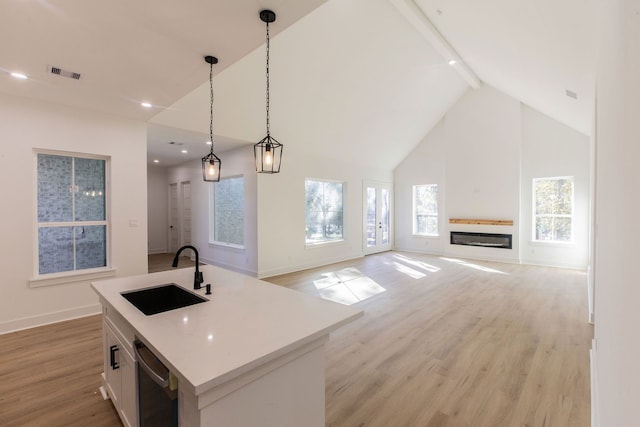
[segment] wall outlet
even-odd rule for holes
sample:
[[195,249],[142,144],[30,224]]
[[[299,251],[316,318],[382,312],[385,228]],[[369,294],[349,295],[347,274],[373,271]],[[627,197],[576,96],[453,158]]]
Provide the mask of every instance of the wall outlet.
[[138,220],[136,219],[129,219],[129,226],[130,228],[134,228],[138,227]]

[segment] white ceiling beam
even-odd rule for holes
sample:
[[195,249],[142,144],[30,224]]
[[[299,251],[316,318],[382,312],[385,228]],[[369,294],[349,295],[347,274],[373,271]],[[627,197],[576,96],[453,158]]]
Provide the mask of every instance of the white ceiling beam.
[[473,71],[432,23],[420,7],[416,4],[415,0],[389,0],[398,10],[416,29],[443,57],[446,61],[455,60],[455,64],[451,65],[472,88],[476,89],[480,87],[481,81]]

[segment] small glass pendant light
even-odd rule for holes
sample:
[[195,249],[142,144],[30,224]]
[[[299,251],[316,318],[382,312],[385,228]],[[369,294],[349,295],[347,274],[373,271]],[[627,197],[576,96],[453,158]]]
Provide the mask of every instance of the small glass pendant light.
[[261,141],[254,145],[254,154],[256,170],[259,173],[279,173],[283,148],[283,145],[270,135],[269,97],[269,51],[270,47],[269,24],[275,21],[276,15],[272,10],[262,10],[259,15],[261,20],[266,23],[266,125],[267,135]]
[[204,58],[206,63],[210,64],[210,138],[211,144],[210,149],[210,153],[202,158],[202,167],[203,179],[207,182],[216,182],[220,181],[221,161],[213,152],[214,141],[213,134],[213,104],[214,100],[213,83],[213,64],[218,64],[218,59],[213,56],[205,56]]

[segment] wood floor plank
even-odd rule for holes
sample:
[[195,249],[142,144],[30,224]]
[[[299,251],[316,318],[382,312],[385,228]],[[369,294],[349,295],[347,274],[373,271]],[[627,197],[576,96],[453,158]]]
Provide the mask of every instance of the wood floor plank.
[[102,321],[99,315],[74,320],[3,335],[0,336],[0,426],[121,426],[118,416],[109,401],[104,401],[99,391],[102,368]]
[[[590,426],[589,349],[594,330],[587,322],[586,275],[580,271],[452,259],[409,253],[389,252],[319,268],[267,279],[271,282],[317,296],[348,297],[365,310],[365,316],[333,333],[327,347],[326,380],[326,425],[339,427],[364,426],[492,427],[537,426]],[[0,426],[121,426],[111,403],[103,400],[98,390],[102,368],[102,328],[98,315],[0,336]],[[150,272],[170,268],[172,255],[150,256]]]
[[306,292],[320,294],[315,284],[343,269],[359,272],[385,291],[356,303],[366,311],[364,317],[332,334],[327,351],[327,426],[340,426],[590,426],[589,349],[594,330],[587,322],[586,277],[583,271],[442,258],[408,253],[388,252],[357,260],[267,279],[271,282]]

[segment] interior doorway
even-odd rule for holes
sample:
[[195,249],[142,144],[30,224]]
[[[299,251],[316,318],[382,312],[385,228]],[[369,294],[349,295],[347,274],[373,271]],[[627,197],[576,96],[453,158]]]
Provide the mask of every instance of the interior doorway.
[[191,244],[191,186],[190,181],[181,182],[182,204],[182,240],[180,246],[184,245]]
[[170,253],[176,252],[181,246],[191,243],[191,186],[190,181],[185,181],[178,183],[173,183],[169,184],[169,248]]
[[169,252],[176,252],[180,246],[180,229],[179,212],[178,183],[169,184],[169,231],[168,235],[169,239]]

